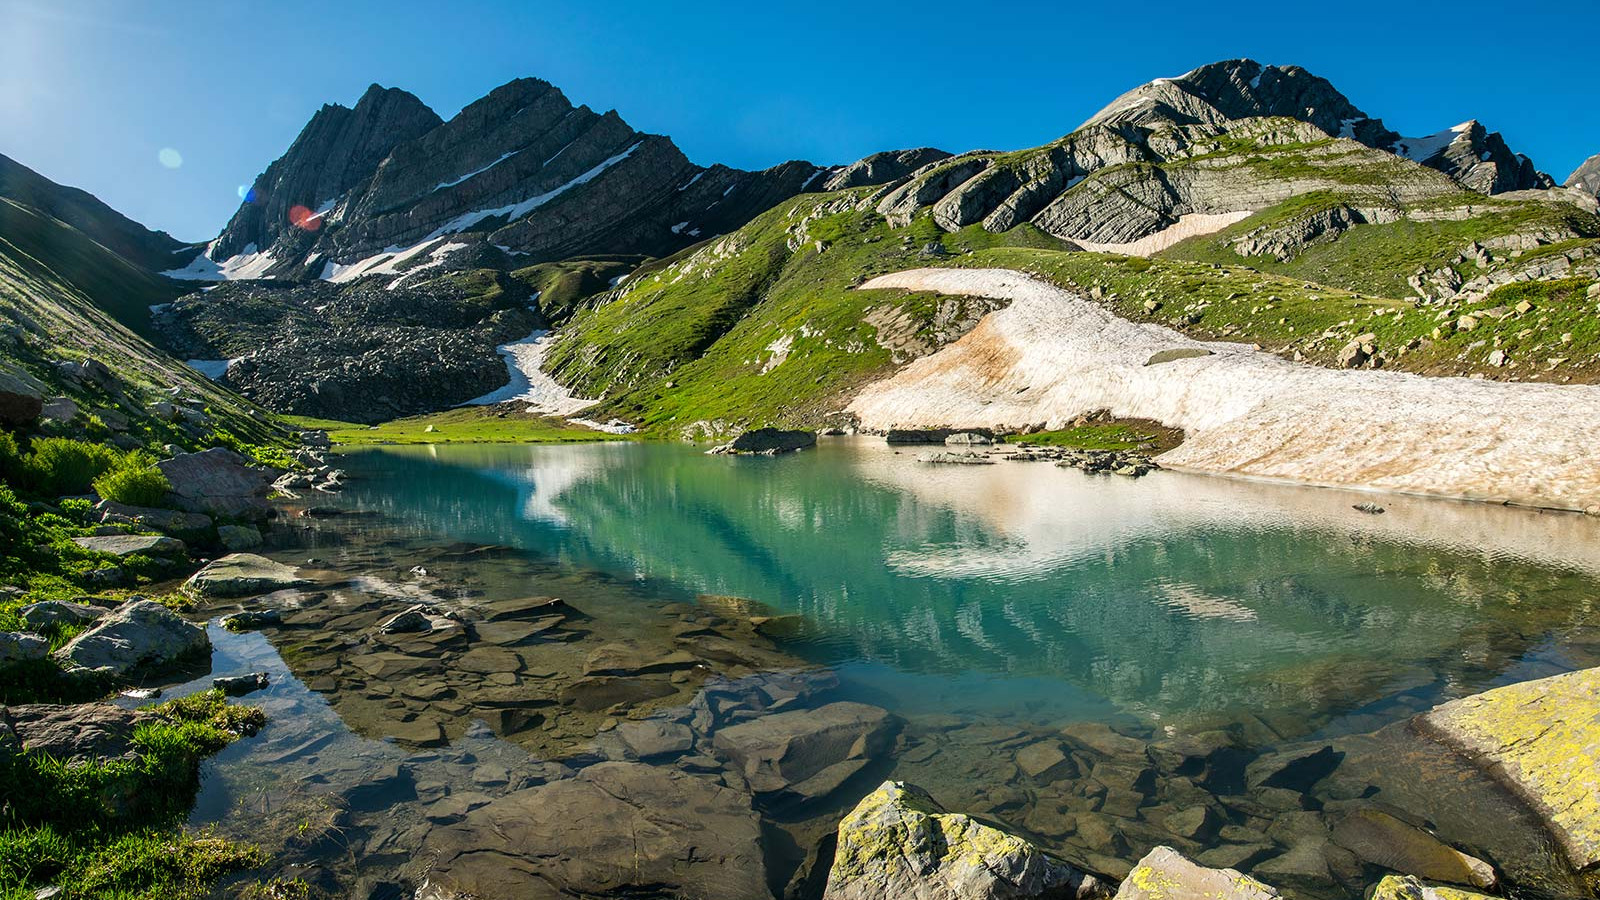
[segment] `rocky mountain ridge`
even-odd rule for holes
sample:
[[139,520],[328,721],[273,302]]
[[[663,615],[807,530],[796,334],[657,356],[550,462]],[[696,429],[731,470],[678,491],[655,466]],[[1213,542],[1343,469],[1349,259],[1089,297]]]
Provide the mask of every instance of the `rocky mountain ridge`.
[[[268,278],[341,280],[359,276],[390,261],[427,252],[445,255],[479,240],[518,257],[521,265],[593,254],[668,254],[710,235],[732,230],[763,210],[803,190],[820,190],[835,170],[795,160],[757,173],[691,163],[668,137],[635,132],[615,111],[598,113],[585,106],[573,106],[559,89],[539,79],[518,79],[497,88],[445,122],[407,91],[373,85],[352,109],[332,104],[319,110],[286,153],[263,173],[221,235],[191,265],[167,274],[192,279]],[[863,178],[899,176],[940,151],[910,151],[908,155],[881,154],[840,175],[853,183]]]
[[1575,170],[1564,183],[1565,187],[1600,196],[1600,153],[1590,157]]

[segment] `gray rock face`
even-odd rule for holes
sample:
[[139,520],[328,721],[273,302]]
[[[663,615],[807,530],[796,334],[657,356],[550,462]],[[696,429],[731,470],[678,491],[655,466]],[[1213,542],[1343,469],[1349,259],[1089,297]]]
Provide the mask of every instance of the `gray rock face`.
[[254,526],[231,525],[219,526],[217,532],[219,540],[226,549],[236,552],[254,549],[262,544],[262,537],[259,531]]
[[1141,859],[1120,886],[1115,896],[1117,900],[1274,900],[1280,896],[1277,890],[1232,869],[1207,868],[1194,863],[1170,847],[1158,846]]
[[55,654],[64,665],[123,677],[137,670],[155,668],[191,657],[209,650],[210,643],[204,629],[187,622],[168,608],[154,601],[142,600],[126,604],[110,613],[91,629],[76,637]]
[[1600,153],[1585,160],[1564,182],[1564,186],[1582,191],[1586,193],[1600,197]]
[[898,722],[883,708],[852,702],[837,702],[814,709],[773,714],[719,730],[713,739],[716,750],[740,770],[753,791],[786,799],[809,800],[825,796],[884,752],[892,741]]
[[171,498],[177,506],[192,512],[243,518],[265,519],[269,510],[265,497],[277,474],[272,470],[250,466],[241,455],[223,448],[213,448],[197,453],[183,454],[158,462],[158,467],[172,485]]
[[48,656],[49,644],[41,635],[28,632],[0,632],[0,666],[16,662],[39,660]]
[[950,157],[950,153],[934,148],[924,147],[908,150],[874,153],[838,170],[828,178],[824,185],[825,190],[832,191],[865,186],[888,184],[906,178],[914,171],[926,165]]
[[539,79],[516,79],[495,89],[445,122],[407,92],[373,86],[351,110],[332,104],[317,113],[285,155],[263,174],[210,253],[214,262],[254,250],[272,254],[271,275],[317,277],[327,263],[347,264],[394,247],[411,247],[433,238],[470,232],[488,236],[488,242],[529,254],[529,262],[599,253],[666,255],[706,235],[729,231],[775,203],[807,188],[830,170],[798,161],[757,172],[693,165],[668,138],[636,132],[617,114],[573,106],[557,87]]
[[197,597],[214,598],[245,597],[269,593],[279,590],[309,586],[310,581],[300,578],[296,569],[255,554],[245,553],[234,553],[211,562],[188,579],[182,587],[185,592]]
[[1107,895],[1109,886],[1038,849],[1027,841],[978,822],[965,815],[949,813],[921,789],[890,780],[860,802],[839,826],[838,844],[823,900],[1020,900],[1024,898],[1088,898]]
[[597,897],[673,896],[709,900],[762,900],[769,897],[759,823],[747,796],[707,778],[638,763],[614,762],[591,766],[572,778],[518,791],[471,812],[460,823],[432,830],[424,849],[435,861],[418,900],[540,900],[574,896]]
[[[1511,191],[1549,188],[1554,186],[1553,178],[1537,171],[1530,159],[1511,150],[1500,133],[1490,132],[1475,119],[1450,129],[1448,142],[1437,138],[1402,138],[1395,148],[1424,165],[1444,172],[1466,187],[1488,195]],[[1419,152],[1410,149],[1419,145],[1425,148]]]

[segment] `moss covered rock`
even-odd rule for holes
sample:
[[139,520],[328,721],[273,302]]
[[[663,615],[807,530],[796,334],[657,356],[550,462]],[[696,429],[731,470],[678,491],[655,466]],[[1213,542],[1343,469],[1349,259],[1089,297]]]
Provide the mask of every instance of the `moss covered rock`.
[[1109,885],[1047,854],[1028,841],[962,815],[947,812],[923,790],[901,782],[887,781],[858,804],[839,826],[837,848],[824,900],[992,900],[1043,897],[1099,897],[1109,895]]

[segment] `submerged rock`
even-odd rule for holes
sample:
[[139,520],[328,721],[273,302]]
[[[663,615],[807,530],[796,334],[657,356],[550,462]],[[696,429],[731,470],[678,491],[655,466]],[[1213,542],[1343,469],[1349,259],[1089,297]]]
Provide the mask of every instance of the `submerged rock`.
[[235,552],[249,550],[261,546],[263,539],[258,529],[248,525],[224,525],[217,528],[218,539],[225,549]]
[[1600,886],[1600,876],[1593,874],[1600,865],[1600,717],[1593,712],[1600,708],[1600,669],[1589,669],[1494,689],[1447,703],[1419,717],[1415,723],[1424,731],[1467,756],[1517,792],[1544,821],[1576,871],[1587,872],[1591,887]]
[[209,650],[210,642],[204,629],[187,622],[167,607],[149,599],[128,603],[110,613],[93,628],[76,637],[54,655],[69,668],[85,669],[122,678],[137,670],[153,668],[178,662]]
[[1427,832],[1379,810],[1357,810],[1345,817],[1332,831],[1332,840],[1361,859],[1390,870],[1404,872],[1431,880],[1470,885],[1483,889],[1493,889],[1499,881],[1494,869],[1489,863],[1451,847]]
[[312,583],[299,577],[297,569],[255,554],[235,553],[213,561],[192,576],[183,585],[184,592],[196,597],[211,598],[245,597],[269,593],[283,589],[304,587]]
[[1207,868],[1191,861],[1170,847],[1158,846],[1140,860],[1121,884],[1116,894],[1116,900],[1271,900],[1280,896],[1276,889],[1232,869]]
[[757,794],[773,794],[805,800],[825,796],[886,751],[892,741],[898,722],[883,708],[852,702],[835,702],[815,709],[772,714],[719,730],[713,739],[716,750],[734,764]]
[[706,777],[690,775],[673,769],[628,762],[606,762],[586,768],[574,777],[515,792],[468,813],[461,822],[432,830],[423,849],[434,861],[418,900],[525,900],[571,896],[663,896],[718,900],[770,900],[759,822],[747,796]]
[[1109,894],[1107,884],[1049,855],[1031,843],[960,814],[949,813],[921,789],[900,782],[886,781],[858,804],[839,826],[836,852],[824,895],[825,900],[1020,900],[1024,898],[1089,898]]
[[213,679],[213,687],[230,696],[240,696],[270,687],[270,678],[267,672],[257,672],[238,676],[217,677]]

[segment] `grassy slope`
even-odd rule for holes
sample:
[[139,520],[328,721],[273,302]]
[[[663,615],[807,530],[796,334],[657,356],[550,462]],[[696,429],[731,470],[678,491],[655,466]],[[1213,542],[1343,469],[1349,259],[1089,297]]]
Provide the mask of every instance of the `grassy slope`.
[[550,372],[581,394],[606,398],[595,416],[616,415],[642,424],[649,433],[674,437],[711,437],[748,426],[771,425],[814,426],[838,409],[859,386],[896,365],[892,350],[881,345],[876,327],[864,321],[870,309],[888,304],[904,310],[918,332],[932,331],[941,306],[938,298],[852,289],[865,277],[927,263],[921,248],[934,242],[955,253],[995,246],[1055,247],[1060,243],[1028,225],[997,236],[976,227],[946,235],[924,214],[905,229],[891,229],[878,214],[853,209],[860,192],[798,197],[769,211],[733,235],[702,245],[636,272],[614,298],[576,314],[551,356]]
[[0,198],[0,236],[9,246],[10,256],[31,275],[39,276],[48,272],[69,273],[75,287],[124,326],[146,337],[151,336],[149,310],[150,305],[170,302],[184,290],[167,280],[140,269],[70,226],[5,198]]
[[[1228,245],[1243,235],[1344,203],[1360,201],[1336,193],[1319,192],[1297,197],[1260,212],[1217,233],[1189,239],[1159,254],[1166,258],[1231,265],[1246,265],[1268,273],[1342,287],[1389,298],[1409,298],[1415,294],[1405,280],[1420,268],[1435,270],[1450,263],[1468,244],[1527,230],[1593,229],[1595,217],[1564,204],[1490,198],[1469,194],[1424,205],[1443,208],[1469,202],[1481,212],[1467,220],[1422,222],[1407,220],[1392,223],[1357,226],[1334,240],[1314,242],[1292,259],[1283,263],[1269,256],[1241,257]],[[1475,265],[1457,266],[1465,281],[1479,274]]]

